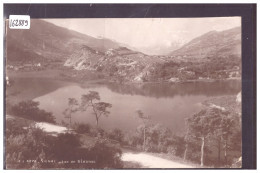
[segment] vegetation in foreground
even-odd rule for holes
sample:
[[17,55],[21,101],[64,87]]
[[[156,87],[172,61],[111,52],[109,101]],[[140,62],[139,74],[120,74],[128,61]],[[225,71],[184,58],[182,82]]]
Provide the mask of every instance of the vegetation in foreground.
[[[7,120],[6,127],[6,162],[8,168],[31,169],[54,168],[119,168],[125,167],[120,160],[122,152],[120,148],[130,147],[134,150],[147,152],[158,153],[179,158],[184,161],[198,163],[202,166],[219,167],[232,167],[241,155],[241,124],[239,112],[235,107],[240,107],[234,103],[232,109],[227,109],[223,107],[217,107],[208,104],[203,110],[189,117],[186,121],[186,133],[183,135],[176,135],[169,129],[160,124],[154,123],[149,116],[144,114],[140,109],[136,114],[140,120],[140,124],[134,132],[123,133],[120,129],[116,129],[109,131],[103,130],[98,124],[99,118],[110,115],[108,109],[113,105],[100,101],[100,97],[97,92],[91,91],[81,97],[81,101],[71,98],[68,101],[68,106],[64,113],[65,117],[69,117],[68,127],[77,133],[72,134],[69,129],[68,134],[60,134],[56,137],[50,135],[30,125],[29,128],[24,128],[24,123],[23,125],[14,119]],[[7,114],[19,116],[28,119],[36,121],[55,122],[53,115],[38,108],[38,103],[31,101],[26,101],[13,106],[7,106]],[[96,119],[96,124],[93,128],[90,124],[72,123],[73,115],[77,110],[84,113],[86,109],[91,109]],[[85,160],[92,160],[94,163],[83,164],[59,163],[62,161],[71,161],[73,162],[79,158]],[[35,161],[31,163],[17,163],[17,161],[27,162],[28,158]],[[55,160],[55,163],[51,163],[41,162],[41,160]],[[30,149],[35,150],[34,154],[30,154]],[[234,102],[234,98],[229,100]],[[227,103],[225,107],[231,105]]]
[[55,117],[49,112],[44,111],[46,110],[39,109],[39,102],[37,102],[29,100],[30,101],[24,101],[17,104],[13,106],[9,106],[11,105],[7,104],[7,113],[11,115],[17,116],[28,119],[38,122],[44,122],[55,123]]
[[120,168],[124,167],[120,159],[122,153],[120,149],[114,145],[110,145],[102,138],[97,138],[91,146],[84,145],[79,134],[72,134],[70,133],[60,134],[56,137],[48,134],[40,129],[35,127],[32,125],[25,129],[16,119],[8,119],[6,122],[6,151],[6,168],[9,169],[94,169],[99,169]]

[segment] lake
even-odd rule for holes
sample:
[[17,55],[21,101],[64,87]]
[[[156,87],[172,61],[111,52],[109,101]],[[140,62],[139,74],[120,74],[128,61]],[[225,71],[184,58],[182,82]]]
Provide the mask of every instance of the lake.
[[[118,128],[124,131],[135,130],[141,122],[137,117],[136,110],[142,110],[146,116],[147,115],[151,116],[151,121],[155,123],[160,123],[177,134],[183,132],[185,128],[185,118],[190,116],[197,112],[201,109],[201,102],[212,97],[228,95],[237,95],[241,90],[241,81],[237,80],[228,80],[230,81],[199,82],[172,84],[168,83],[158,84],[125,84],[107,83],[85,84],[85,85],[74,83],[59,87],[55,90],[33,99],[40,102],[40,108],[44,109],[53,113],[58,123],[62,121],[68,122],[68,119],[64,118],[63,111],[67,108],[68,98],[75,98],[79,100],[82,94],[86,94],[90,91],[95,91],[99,92],[102,101],[107,102],[112,104],[112,108],[109,109],[110,113],[108,117],[101,117],[99,124],[99,126],[107,130]],[[92,113],[90,108],[87,112],[78,112],[73,115],[72,122],[81,122],[95,125],[94,115]],[[42,87],[40,79],[38,82],[39,87]],[[52,80],[48,80],[50,86],[51,84]]]

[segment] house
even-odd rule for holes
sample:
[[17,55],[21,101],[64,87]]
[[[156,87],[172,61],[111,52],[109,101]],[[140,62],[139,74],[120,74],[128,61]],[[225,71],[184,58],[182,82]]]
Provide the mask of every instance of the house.
[[178,78],[173,77],[169,79],[169,82],[179,82],[179,78]]
[[6,76],[6,85],[9,86],[10,86],[10,83],[9,78],[10,77]]

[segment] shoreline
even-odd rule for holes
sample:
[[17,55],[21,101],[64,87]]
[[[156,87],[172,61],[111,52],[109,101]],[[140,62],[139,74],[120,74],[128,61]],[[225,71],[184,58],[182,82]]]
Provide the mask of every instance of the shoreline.
[[[203,82],[207,83],[221,81],[227,81],[234,80],[238,81],[236,80],[241,80],[241,78],[229,78],[225,79],[202,79],[194,80],[180,81],[176,82],[166,81],[150,82],[137,82],[133,81],[129,82],[124,82],[121,84],[161,84],[159,83],[164,84],[181,84],[190,83]],[[116,81],[107,81],[113,83]]]
[[45,69],[47,70],[35,71],[26,71],[18,72],[7,70],[6,69],[6,74],[8,74],[8,77],[21,77],[19,78],[35,77],[44,78],[55,79],[63,81],[81,84],[90,83],[106,82],[110,83],[129,84],[156,84],[160,83],[179,84],[185,83],[204,82],[208,82],[226,81],[235,80],[243,80],[240,78],[233,78],[213,79],[197,79],[193,80],[177,81],[173,82],[168,80],[160,81],[145,81],[147,82],[139,81],[133,81],[119,82],[115,80],[112,79],[114,78],[108,79],[107,77],[99,79],[79,79],[71,77],[62,77],[61,74],[65,71],[58,69]]
[[[84,80],[74,79],[65,78],[59,75],[64,71],[57,69],[58,70],[48,69],[50,70],[45,70],[34,72],[36,71],[32,71],[22,72],[18,73],[17,71],[7,71],[11,86],[7,86],[5,91],[6,93],[6,100],[12,101],[10,103],[15,103],[24,100],[34,99],[48,93],[56,90],[61,87],[65,86],[74,85],[78,85],[82,87],[93,85],[98,85],[115,84],[129,86],[142,86],[147,84],[150,85],[180,85],[180,88],[183,84],[194,83],[205,83],[205,84],[214,82],[223,81],[242,81],[238,78],[230,79],[217,79],[213,80],[211,79],[189,80],[191,81],[175,82],[164,81],[160,82],[124,82],[122,83],[105,79],[92,79]],[[37,87],[38,82],[44,83],[43,87]],[[18,85],[15,85],[17,81]]]

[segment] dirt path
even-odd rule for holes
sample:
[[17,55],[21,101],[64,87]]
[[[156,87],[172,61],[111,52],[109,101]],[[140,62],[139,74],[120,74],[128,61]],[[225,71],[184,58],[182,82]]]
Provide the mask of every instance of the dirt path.
[[122,159],[123,161],[127,161],[139,163],[141,165],[146,168],[193,168],[193,166],[180,163],[169,160],[154,156],[151,155],[146,153],[137,153],[125,152],[124,154],[123,152]]

